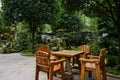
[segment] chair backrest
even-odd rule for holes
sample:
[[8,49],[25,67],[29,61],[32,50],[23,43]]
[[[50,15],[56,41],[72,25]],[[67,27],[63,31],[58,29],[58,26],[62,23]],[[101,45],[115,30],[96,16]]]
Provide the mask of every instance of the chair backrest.
[[48,46],[42,45],[44,46],[41,46],[37,49],[41,51],[49,52],[49,50]]
[[102,48],[104,49],[101,49],[99,56],[100,62],[100,64],[104,64],[105,54],[106,56],[106,50],[107,52],[106,48]]
[[42,51],[36,51],[35,53],[36,61],[36,65],[38,65],[39,66],[41,71],[49,72],[50,58],[50,54],[48,52]]
[[81,57],[87,58],[88,55],[90,55],[90,46],[86,45],[80,45],[80,51],[84,51],[84,54],[81,54],[80,57],[83,58]]
[[80,48],[80,50],[85,52],[86,53],[90,53],[90,46],[86,45],[81,45]]

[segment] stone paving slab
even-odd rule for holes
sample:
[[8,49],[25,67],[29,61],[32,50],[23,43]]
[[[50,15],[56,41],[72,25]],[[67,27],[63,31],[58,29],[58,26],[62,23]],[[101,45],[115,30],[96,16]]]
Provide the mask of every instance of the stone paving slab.
[[[36,58],[32,57],[21,56],[20,53],[13,53],[11,54],[0,54],[0,80],[36,80],[34,79],[35,77],[35,59]],[[79,70],[73,69],[74,76],[74,80],[80,80]],[[47,74],[43,72],[40,72],[39,80],[48,80],[47,78]],[[95,74],[94,72],[93,77],[94,78],[90,79],[86,76],[85,80],[96,80]],[[57,75],[57,77],[54,77],[54,80],[61,80],[61,75]],[[107,77],[108,80],[120,80],[120,79],[113,78],[111,77]],[[68,78],[65,80],[69,80],[69,75],[68,77],[67,75]]]

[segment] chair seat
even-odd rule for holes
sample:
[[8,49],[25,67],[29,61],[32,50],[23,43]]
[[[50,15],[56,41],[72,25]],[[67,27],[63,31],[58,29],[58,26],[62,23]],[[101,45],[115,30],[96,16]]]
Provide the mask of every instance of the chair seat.
[[56,65],[54,67],[54,72],[55,72],[61,69],[60,66]]
[[52,61],[56,60],[56,57],[52,55],[50,56],[50,60],[54,60]]
[[95,63],[86,63],[85,66],[86,67],[92,68],[96,68]]

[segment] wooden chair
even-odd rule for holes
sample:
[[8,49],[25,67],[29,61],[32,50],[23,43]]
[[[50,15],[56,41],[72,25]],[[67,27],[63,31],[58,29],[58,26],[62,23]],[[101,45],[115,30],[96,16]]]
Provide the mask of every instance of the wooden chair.
[[[43,45],[39,47],[38,50],[40,51],[44,51],[50,53],[52,52],[49,51],[49,47],[45,45]],[[55,56],[51,55],[50,56],[50,60],[56,60],[57,58]]]
[[64,59],[53,61],[51,63],[50,58],[50,53],[43,51],[37,51],[35,52],[36,62],[36,69],[35,76],[35,80],[38,80],[39,76],[39,72],[42,71],[47,73],[48,77],[49,80],[53,80],[53,74],[54,74],[59,71],[61,71],[62,76],[62,80],[65,80],[65,75],[63,66],[63,62],[66,61]]
[[[90,46],[86,45],[81,45],[80,47],[80,51],[84,51],[84,54],[80,54],[80,57],[79,58],[87,57],[87,55],[90,55]],[[75,58],[74,56],[72,64],[74,67],[75,62],[78,62],[76,60],[76,56]],[[79,67],[80,67],[80,66],[79,65]]]
[[104,60],[106,52],[106,51],[105,47],[104,49],[101,49],[99,56],[88,55],[88,59],[82,58],[80,59],[81,63],[81,69],[80,80],[84,80],[85,70],[89,72],[89,75],[87,76],[92,77],[92,71],[96,71],[96,73],[97,79],[95,80],[101,80],[100,71],[101,70],[102,70],[103,80],[107,80],[106,75],[106,69]]

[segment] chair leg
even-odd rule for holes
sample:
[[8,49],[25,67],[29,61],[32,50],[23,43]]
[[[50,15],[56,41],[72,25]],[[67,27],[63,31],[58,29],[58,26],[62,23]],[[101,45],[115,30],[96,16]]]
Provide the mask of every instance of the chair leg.
[[97,80],[101,80],[100,69],[99,65],[96,65],[96,72]]
[[47,73],[47,76],[49,80],[49,73]]
[[105,63],[102,68],[102,70],[103,80],[107,80],[106,73],[106,68]]
[[65,80],[65,73],[63,67],[61,70],[62,78],[62,80]]
[[39,76],[39,68],[36,64],[36,69],[35,76],[35,80],[38,80]]
[[54,66],[50,66],[49,76],[49,80],[53,80],[53,70]]
[[83,62],[81,67],[81,71],[80,80],[84,80],[85,70],[85,63]]
[[72,66],[74,66],[75,62],[74,64],[75,60],[75,57],[73,57],[72,62]]
[[65,80],[65,76],[64,67],[63,63],[59,64],[61,65],[61,68],[62,80]]

